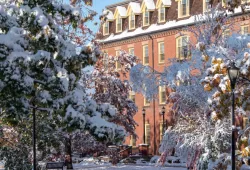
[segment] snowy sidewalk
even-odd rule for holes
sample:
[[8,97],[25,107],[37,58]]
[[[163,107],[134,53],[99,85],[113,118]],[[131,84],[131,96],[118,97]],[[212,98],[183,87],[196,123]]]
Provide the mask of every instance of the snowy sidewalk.
[[132,165],[126,165],[112,166],[108,165],[110,166],[100,166],[94,167],[96,166],[90,167],[77,168],[77,170],[86,170],[84,169],[93,170],[187,170],[186,168],[172,167],[162,167],[148,166]]

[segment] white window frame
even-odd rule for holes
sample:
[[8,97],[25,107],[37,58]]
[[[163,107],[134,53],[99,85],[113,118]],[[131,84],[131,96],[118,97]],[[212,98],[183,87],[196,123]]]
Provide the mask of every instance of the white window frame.
[[[134,101],[135,104],[135,93],[134,91],[130,91],[129,93],[129,97],[133,102]],[[134,99],[134,100],[133,100],[133,99]]]
[[[116,33],[122,32],[122,19],[118,14],[116,21]],[[120,23],[120,29],[118,26]],[[119,21],[120,21],[120,22],[119,23]]]
[[136,145],[136,136],[134,135],[130,135],[130,145],[133,147],[137,146]]
[[[242,26],[241,27],[241,34],[243,35],[247,35],[249,32],[249,25],[244,25]],[[245,30],[247,27],[247,32],[245,32]]]
[[134,56],[135,55],[134,52],[134,47],[130,48],[129,49],[129,54]]
[[[191,53],[189,43],[188,45],[189,40],[189,36],[188,36],[184,35],[186,36],[181,36],[176,39],[176,57],[178,60],[182,60],[189,59],[191,58],[191,54],[189,53]],[[187,54],[186,59],[184,55],[186,54],[179,55],[181,54],[179,53],[187,53],[186,56]]]
[[159,125],[160,125],[160,143],[162,141],[163,137],[163,122],[161,121]]
[[[146,26],[150,25],[150,13],[146,8],[145,11],[143,13],[143,26]],[[146,23],[146,14],[148,14],[148,20],[147,21],[149,22]]]
[[[104,21],[103,28],[103,35],[109,35],[109,22],[107,20],[105,23]],[[106,33],[106,29],[107,27],[107,31]]]
[[[164,86],[159,86],[159,104],[166,104],[166,87]],[[165,97],[165,101],[162,100],[164,100],[163,95],[163,93]]]
[[[178,18],[186,17],[190,15],[189,2],[190,4],[189,0],[182,0],[178,0]],[[186,2],[185,8],[186,10],[186,14],[183,14],[184,1]]]
[[[135,29],[135,15],[132,11],[129,17],[129,28],[130,30]],[[132,21],[133,21],[133,26],[131,25]],[[133,18],[134,20],[131,19]]]
[[106,71],[108,68],[109,56],[107,51],[104,51],[103,54],[103,66]]
[[223,31],[222,36],[224,38],[226,38],[230,36],[230,29],[227,29]]
[[210,2],[209,4],[210,0],[203,0],[203,13],[207,12],[211,10],[211,5]]
[[[121,70],[121,66],[119,62],[117,61],[115,62],[116,70]],[[120,51],[118,49],[116,52],[116,57],[118,58]]]
[[150,125],[151,124],[147,123],[145,125],[145,143],[149,145],[150,147],[151,137],[151,132]]
[[[165,49],[165,45],[163,41],[159,42],[158,43],[158,62],[161,63],[165,63]],[[161,54],[162,56],[163,54],[164,58],[162,61]],[[161,46],[162,47],[163,44],[163,52],[162,50]]]
[[148,100],[144,97],[144,106],[150,106],[150,101]]
[[[166,18],[165,19],[166,15],[166,13],[165,15],[166,10],[163,4],[161,2],[161,4],[158,10],[158,15],[159,23],[165,22]],[[161,17],[162,12],[163,9],[163,17],[164,15],[163,21]]]
[[[149,51],[148,44],[144,45],[143,46],[143,65],[149,65]],[[148,58],[148,62],[146,63],[145,57],[146,58]],[[147,57],[146,54],[146,47],[147,49]]]

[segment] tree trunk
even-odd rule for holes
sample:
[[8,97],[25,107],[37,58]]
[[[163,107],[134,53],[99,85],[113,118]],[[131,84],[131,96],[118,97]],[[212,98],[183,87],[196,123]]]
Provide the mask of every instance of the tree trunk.
[[67,166],[67,169],[73,169],[72,158],[71,142],[71,136],[70,134],[68,139],[67,137],[65,140],[65,155],[66,153],[65,158],[65,166]]

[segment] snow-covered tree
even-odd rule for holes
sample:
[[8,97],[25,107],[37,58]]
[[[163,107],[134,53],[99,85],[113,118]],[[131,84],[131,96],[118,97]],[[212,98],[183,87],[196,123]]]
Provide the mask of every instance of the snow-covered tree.
[[[175,149],[175,155],[184,157],[187,161],[187,166],[197,169],[211,169],[221,167],[226,167],[230,164],[225,158],[230,151],[230,135],[231,129],[228,121],[231,107],[229,78],[227,76],[227,68],[230,60],[236,60],[241,67],[241,75],[248,77],[248,50],[249,36],[237,34],[233,29],[233,23],[229,25],[225,23],[230,21],[232,13],[225,11],[221,11],[218,6],[206,15],[197,15],[196,25],[191,28],[188,27],[183,30],[190,32],[196,38],[196,42],[188,42],[191,47],[192,58],[179,62],[171,59],[171,65],[166,68],[163,72],[154,71],[148,66],[137,65],[131,69],[131,78],[133,89],[144,94],[148,98],[153,98],[157,92],[158,86],[163,85],[168,85],[171,89],[167,101],[172,103],[171,111],[175,116],[175,125],[171,131],[166,133],[160,151],[165,158],[169,150]],[[237,113],[245,106],[244,110],[246,110],[248,99],[247,93],[245,93],[248,86],[245,85],[241,91],[236,90],[236,101],[238,108]],[[224,36],[224,30],[229,29],[235,33],[228,37]],[[173,137],[173,140],[166,140]],[[172,143],[176,143],[175,147]]]
[[[93,41],[91,47],[82,45],[81,50],[77,53],[76,48],[81,44],[73,38],[79,34],[71,35],[72,30],[78,30],[82,28],[85,22],[92,18],[87,15],[87,18],[82,14],[80,5],[82,1],[72,1],[70,6],[59,1],[45,0],[41,1],[37,0],[30,0],[16,1],[8,0],[0,2],[0,55],[1,59],[0,64],[0,119],[1,125],[7,126],[13,129],[14,133],[18,133],[16,146],[9,146],[1,147],[0,158],[11,162],[6,164],[6,168],[15,169],[30,169],[31,157],[32,113],[35,112],[37,119],[37,147],[38,151],[43,152],[47,150],[43,148],[59,148],[63,138],[64,140],[65,153],[71,155],[71,142],[72,134],[79,131],[87,131],[98,140],[118,142],[122,141],[126,134],[124,124],[115,122],[112,118],[117,115],[119,115],[115,106],[108,103],[97,103],[94,99],[89,97],[86,91],[88,84],[85,80],[85,71],[82,69],[89,65],[93,65],[97,60],[100,54],[97,44]],[[134,123],[131,116],[131,112],[127,119]],[[15,155],[18,151],[23,156]],[[21,165],[20,161],[26,163]],[[92,1],[86,1],[88,4]],[[83,36],[85,32],[81,32]],[[132,126],[127,130],[131,130]]]

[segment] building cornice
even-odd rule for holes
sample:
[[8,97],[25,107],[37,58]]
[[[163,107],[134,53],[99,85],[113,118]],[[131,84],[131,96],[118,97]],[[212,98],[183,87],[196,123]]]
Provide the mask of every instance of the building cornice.
[[[148,35],[151,35],[154,39],[159,38],[165,36],[169,36],[177,34],[179,32],[184,31],[186,31],[182,29],[186,27],[192,27],[189,29],[193,29],[191,28],[197,24],[195,23],[191,23],[189,24],[183,25],[165,29],[166,30],[157,30],[150,32],[139,34],[129,38],[125,37],[123,38],[100,43],[101,47],[105,49],[105,48],[109,48],[117,46],[121,46],[125,44],[130,44],[142,41],[145,41],[150,39]],[[227,24],[244,20],[250,19],[250,15],[249,13],[245,14],[242,15],[242,13],[240,14],[236,14],[225,23]],[[243,16],[244,18],[244,19],[242,18]]]

